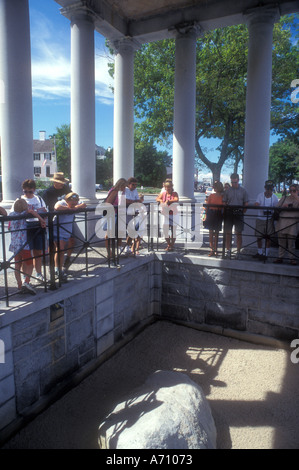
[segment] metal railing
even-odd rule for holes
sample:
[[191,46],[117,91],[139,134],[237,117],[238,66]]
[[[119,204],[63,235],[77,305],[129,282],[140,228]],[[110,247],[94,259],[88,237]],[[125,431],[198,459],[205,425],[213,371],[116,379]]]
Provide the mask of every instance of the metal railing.
[[[98,220],[105,219],[105,215],[98,215],[95,209],[87,208],[79,211],[58,211],[41,214],[47,221],[47,228],[42,230],[43,240],[43,248],[38,256],[42,258],[43,279],[42,281],[32,274],[30,280],[35,282],[38,288],[43,288],[45,292],[59,288],[65,280],[62,274],[62,266],[58,266],[59,270],[58,277],[55,271],[55,253],[59,260],[61,253],[68,252],[68,246],[63,249],[59,245],[61,228],[73,239],[73,250],[69,268],[75,276],[88,275],[99,267],[111,267],[119,265],[120,258],[124,253],[125,244],[119,245],[118,238],[124,240],[128,234],[127,214],[125,210],[115,220],[115,236],[106,237],[100,236],[97,227]],[[174,249],[185,253],[194,252],[204,255],[209,247],[208,229],[204,227],[203,214],[209,209],[221,209],[223,221],[235,210],[243,211],[243,206],[236,206],[232,207],[195,203],[177,204],[177,215],[167,214],[162,214],[161,207],[156,203],[145,204],[143,211],[136,211],[131,224],[131,230],[132,240],[139,235],[144,249],[148,251],[159,251],[165,249],[168,229],[168,238],[175,237]],[[247,206],[244,216],[244,224],[242,252],[247,253],[250,260],[252,254],[250,250],[256,250],[256,238],[261,238],[264,250],[269,242],[277,249],[282,243],[285,247],[286,227],[298,236],[299,220],[299,209],[287,208],[273,208],[258,206]],[[29,218],[29,214],[17,216],[0,216],[1,243],[0,264],[0,301],[4,301],[8,307],[10,298],[18,293],[16,286],[16,272],[23,277],[24,273],[15,259],[16,253],[9,252],[10,235],[12,232],[8,227],[9,222],[15,220]],[[257,232],[256,225],[257,211],[264,210],[266,225],[272,223],[274,213],[284,211],[286,226],[282,231],[277,224],[274,231]],[[219,234],[219,250],[223,259],[226,255],[225,251],[226,235],[223,224]],[[76,229],[67,228],[62,219],[63,215],[74,213],[74,222]],[[298,261],[298,253],[294,254],[292,248],[285,248]],[[54,226],[57,233],[56,244],[54,240]],[[232,259],[236,252],[235,248],[231,252]],[[28,261],[34,262],[34,255]],[[20,251],[25,247],[25,242]],[[289,237],[293,244],[293,239]],[[136,255],[133,250],[132,255]]]

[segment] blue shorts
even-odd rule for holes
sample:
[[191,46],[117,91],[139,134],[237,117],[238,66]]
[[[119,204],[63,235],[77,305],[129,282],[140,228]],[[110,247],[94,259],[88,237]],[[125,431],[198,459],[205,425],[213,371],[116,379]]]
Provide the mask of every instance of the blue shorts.
[[31,224],[35,226],[29,229],[30,225],[29,223],[27,226],[27,242],[31,250],[43,250],[44,246],[46,247],[46,230],[42,228],[39,224]]

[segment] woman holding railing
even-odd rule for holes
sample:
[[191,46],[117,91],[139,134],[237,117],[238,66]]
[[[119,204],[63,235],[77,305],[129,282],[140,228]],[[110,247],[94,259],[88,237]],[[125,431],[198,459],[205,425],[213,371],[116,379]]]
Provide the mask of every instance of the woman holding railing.
[[276,230],[278,234],[279,248],[278,253],[278,257],[273,263],[279,264],[283,263],[283,259],[287,250],[288,251],[290,263],[292,265],[297,265],[297,262],[295,258],[295,242],[297,234],[297,226],[299,218],[299,198],[297,191],[297,185],[292,184],[289,189],[289,196],[283,196],[279,201],[277,207],[289,209],[298,209],[297,211],[286,210],[282,210],[279,215],[279,219],[276,224]]

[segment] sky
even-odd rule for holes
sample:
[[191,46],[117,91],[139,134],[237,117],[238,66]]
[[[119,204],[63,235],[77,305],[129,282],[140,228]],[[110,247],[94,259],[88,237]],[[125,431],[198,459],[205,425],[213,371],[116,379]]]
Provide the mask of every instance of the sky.
[[[70,42],[71,38],[70,21],[60,13],[60,6],[53,0],[29,0],[31,43],[32,75],[33,107],[33,139],[39,139],[39,131],[46,131],[47,138],[56,132],[56,128],[70,123]],[[105,38],[98,33],[95,33],[95,70],[96,92],[96,144],[105,148],[113,147],[113,94],[110,88],[114,82],[109,75],[107,63],[109,57],[105,47]]]

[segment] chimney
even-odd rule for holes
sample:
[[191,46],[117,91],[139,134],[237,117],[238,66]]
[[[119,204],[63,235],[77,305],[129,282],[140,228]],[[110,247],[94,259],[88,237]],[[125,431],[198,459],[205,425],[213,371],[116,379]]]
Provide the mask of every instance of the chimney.
[[45,141],[46,139],[46,131],[39,131],[39,140],[41,141]]

